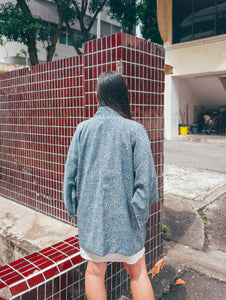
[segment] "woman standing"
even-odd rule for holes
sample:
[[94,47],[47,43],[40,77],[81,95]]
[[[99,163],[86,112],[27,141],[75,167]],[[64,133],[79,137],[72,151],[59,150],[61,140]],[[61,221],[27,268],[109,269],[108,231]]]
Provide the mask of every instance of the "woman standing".
[[156,175],[148,137],[146,131],[143,126],[136,122],[132,121],[129,106],[127,86],[122,76],[115,72],[107,72],[102,74],[98,80],[96,96],[99,106],[98,110],[94,117],[79,124],[71,142],[65,167],[64,188],[64,201],[71,219],[74,219],[76,211],[81,256],[88,261],[85,279],[87,300],[106,300],[105,279],[106,266],[109,261],[123,262],[126,270],[130,277],[131,290],[134,300],[150,300],[154,299],[152,287],[147,274],[144,253],[146,223],[149,217],[149,206],[158,201],[158,192]]

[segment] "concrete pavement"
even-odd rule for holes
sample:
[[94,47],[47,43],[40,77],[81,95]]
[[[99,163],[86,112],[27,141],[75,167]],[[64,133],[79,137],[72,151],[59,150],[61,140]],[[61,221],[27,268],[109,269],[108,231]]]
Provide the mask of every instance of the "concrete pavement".
[[[177,140],[165,142],[165,188],[164,186],[165,198],[164,223],[169,229],[164,238],[164,250],[165,268],[152,281],[156,299],[206,300],[221,299],[225,299],[226,281],[226,238],[225,234],[226,230],[225,220],[226,210],[226,139],[214,142],[214,138],[210,136],[211,142],[204,139],[199,142]],[[175,280],[182,277],[186,284],[174,286]]]

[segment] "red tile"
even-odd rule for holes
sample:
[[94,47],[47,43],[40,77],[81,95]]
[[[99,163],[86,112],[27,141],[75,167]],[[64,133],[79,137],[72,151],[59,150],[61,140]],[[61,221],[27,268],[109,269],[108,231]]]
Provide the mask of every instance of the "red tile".
[[38,275],[32,277],[27,280],[30,287],[34,287],[34,286],[39,284],[45,280],[42,274],[38,274]]
[[3,281],[8,285],[10,285],[18,281],[23,279],[23,277],[18,273],[14,272],[10,272],[9,274],[2,277],[1,276],[2,281]]
[[111,40],[112,46],[111,44],[112,49],[114,47],[116,47],[116,35],[114,34],[112,35],[111,36]]
[[25,261],[22,257],[21,259],[19,259],[9,264],[9,265],[13,266],[13,268],[17,269],[19,267],[27,264],[26,259]]
[[68,283],[67,282],[67,275],[68,274],[65,273],[61,274],[60,278],[61,288],[63,291],[65,289]]
[[6,288],[6,284],[1,281],[0,282],[0,289],[4,288],[5,286]]
[[76,256],[72,258],[71,259],[71,260],[74,265],[78,264],[82,262],[86,262],[85,261],[79,254],[78,256]]
[[33,265],[28,265],[30,266],[26,266],[22,268],[21,268],[18,270],[22,275],[26,277],[27,276],[32,274],[36,271],[39,271],[39,269],[34,267]]
[[[29,292],[22,296],[22,300],[26,300],[37,299],[37,296],[39,296],[39,292],[38,292],[37,288],[33,288],[35,289],[29,290]],[[43,297],[42,299],[44,299]]]
[[46,297],[50,298],[48,297],[52,296],[53,286],[52,279],[51,281],[47,281],[46,284],[46,288],[45,286],[46,290]]
[[31,259],[32,263],[34,263],[37,267],[41,269],[45,269],[47,267],[52,265],[54,263],[51,260],[43,256],[39,256],[39,257]]
[[28,287],[26,283],[24,282],[22,282],[18,284],[11,287],[10,288],[11,292],[13,296],[18,294],[28,289]]
[[45,275],[46,279],[48,279],[53,276],[59,273],[58,269],[56,267],[52,267],[54,268],[48,269],[48,270],[44,272],[44,277]]
[[71,237],[67,239],[63,240],[66,242],[72,245],[77,246],[79,242],[77,235],[76,237]]
[[6,265],[0,268],[0,278],[2,278],[2,277],[10,272],[10,273],[15,271],[7,265]]
[[67,258],[67,256],[63,254],[58,251],[55,250],[55,251],[50,254],[46,255],[55,262],[58,262],[66,258]]
[[58,265],[58,266],[60,270],[61,271],[65,270],[71,267],[72,266],[70,261],[68,261],[70,260],[66,261]]

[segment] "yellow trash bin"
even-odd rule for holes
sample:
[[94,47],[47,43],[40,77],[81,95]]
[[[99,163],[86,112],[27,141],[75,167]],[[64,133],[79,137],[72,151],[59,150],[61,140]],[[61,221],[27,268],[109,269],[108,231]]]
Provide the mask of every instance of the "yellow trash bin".
[[183,135],[187,135],[188,133],[188,125],[180,125],[180,134]]

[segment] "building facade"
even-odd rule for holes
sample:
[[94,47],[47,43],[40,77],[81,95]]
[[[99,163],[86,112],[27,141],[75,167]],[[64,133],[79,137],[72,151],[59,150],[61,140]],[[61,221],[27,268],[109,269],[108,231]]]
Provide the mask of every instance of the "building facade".
[[[158,20],[160,33],[164,43],[166,54],[166,64],[172,66],[172,74],[166,76],[165,97],[165,138],[170,139],[178,136],[179,132],[179,124],[188,124],[191,128],[195,126],[200,133],[215,133],[225,135],[226,111],[226,0],[158,0]],[[212,124],[206,124],[204,116],[210,116]],[[214,130],[209,131],[205,130],[210,127]]]
[[[56,7],[51,1],[47,0],[33,0],[28,2],[28,4],[33,16],[37,17],[41,17],[47,29],[51,26],[57,26],[58,22],[58,16]],[[14,42],[6,42],[6,39],[3,46],[0,46],[0,62],[4,63],[17,64],[28,64],[28,56],[26,57],[27,48],[25,45]],[[105,11],[100,12],[91,29],[90,33],[91,37],[95,38],[99,38],[114,33],[120,32],[121,30],[120,24],[109,17]],[[53,60],[57,60],[62,59],[73,56],[77,54],[73,46],[69,35],[67,31],[66,26],[63,26],[61,34],[57,43],[56,48],[55,54]],[[46,62],[46,52],[41,42],[37,42],[38,53],[38,57],[40,62]],[[76,37],[79,39],[81,36],[79,24],[77,21],[72,27]],[[9,2],[16,3],[16,0],[0,0],[0,4]],[[82,44],[78,43],[79,47],[82,48]],[[87,18],[91,17],[87,15]]]

